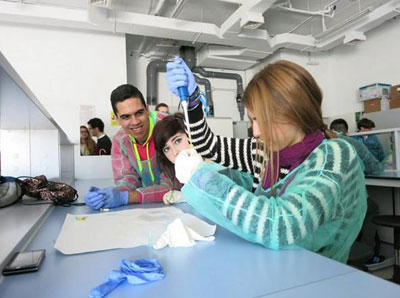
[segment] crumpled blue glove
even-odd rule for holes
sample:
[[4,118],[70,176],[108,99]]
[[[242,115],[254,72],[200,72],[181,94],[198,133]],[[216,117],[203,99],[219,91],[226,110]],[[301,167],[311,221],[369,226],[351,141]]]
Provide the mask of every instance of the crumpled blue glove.
[[195,92],[198,87],[193,74],[182,58],[176,56],[174,62],[167,63],[167,73],[166,78],[168,87],[170,91],[179,97],[179,93],[178,88],[181,87],[187,87],[189,96]]
[[105,296],[126,280],[131,284],[135,285],[144,284],[160,280],[165,278],[165,274],[162,267],[156,259],[140,259],[135,261],[131,261],[123,259],[121,262],[121,270],[113,270],[109,275],[104,283],[91,290],[89,297],[92,298],[100,298]]
[[128,204],[129,195],[129,191],[121,191],[112,187],[108,187],[106,188],[100,189],[96,187],[90,187],[88,192],[85,196],[85,201],[86,205],[95,210],[102,208],[113,208]]

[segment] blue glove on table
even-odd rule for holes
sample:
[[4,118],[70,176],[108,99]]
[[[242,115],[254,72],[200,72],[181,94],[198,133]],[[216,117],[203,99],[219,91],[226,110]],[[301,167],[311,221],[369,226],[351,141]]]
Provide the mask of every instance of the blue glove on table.
[[179,92],[178,87],[186,87],[188,90],[188,94],[191,95],[195,92],[198,87],[192,72],[186,64],[183,59],[179,57],[175,57],[175,61],[167,63],[167,73],[166,78],[168,87],[170,91],[179,97]]
[[129,195],[129,191],[121,191],[115,188],[111,187],[107,187],[99,190],[98,193],[103,195],[104,197],[104,203],[103,207],[106,208],[114,208],[128,204]]
[[100,189],[96,187],[92,186],[89,189],[88,193],[85,196],[85,201],[86,205],[95,210],[97,210],[103,207],[104,203],[104,197],[103,195],[98,193],[98,192]]
[[141,259],[134,261],[124,260],[124,258],[121,262],[121,270],[113,270],[109,275],[104,283],[91,290],[89,297],[92,298],[100,298],[105,296],[126,280],[131,284],[135,285],[144,284],[160,280],[165,278],[165,274],[162,267],[156,259]]
[[113,208],[128,204],[129,195],[129,191],[121,191],[112,187],[108,187],[106,188],[100,189],[96,187],[90,187],[88,192],[85,196],[85,201],[86,205],[95,210],[102,208]]

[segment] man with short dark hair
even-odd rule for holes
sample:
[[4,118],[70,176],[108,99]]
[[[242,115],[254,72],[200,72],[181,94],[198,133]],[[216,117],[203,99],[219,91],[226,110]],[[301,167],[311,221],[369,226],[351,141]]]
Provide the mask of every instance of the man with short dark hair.
[[88,128],[92,136],[96,137],[97,138],[97,142],[95,152],[96,155],[109,155],[111,154],[111,150],[112,144],[110,139],[104,132],[104,124],[102,120],[98,118],[93,118],[88,121]]
[[161,112],[167,114],[169,114],[169,108],[167,104],[163,103],[160,103],[155,107],[155,111]]
[[115,188],[109,187],[102,189],[91,187],[88,194],[85,197],[85,202],[93,209],[108,208],[112,208],[131,203],[143,203],[162,202],[164,194],[171,190],[172,183],[165,174],[161,173],[160,168],[157,162],[153,136],[153,129],[156,123],[165,117],[162,113],[150,112],[141,92],[135,87],[129,84],[118,86],[111,94],[111,104],[117,121],[121,126],[120,131],[114,136],[113,141],[111,157],[115,184]]
[[342,118],[338,118],[331,122],[330,126],[330,130],[337,131],[335,132],[340,132],[344,135],[348,136],[349,135],[348,130],[348,126],[347,122],[343,119]]

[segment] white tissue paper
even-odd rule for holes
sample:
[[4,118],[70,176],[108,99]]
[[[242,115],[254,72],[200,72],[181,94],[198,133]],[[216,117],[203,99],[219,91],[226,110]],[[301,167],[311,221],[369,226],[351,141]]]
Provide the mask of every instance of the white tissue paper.
[[164,204],[168,205],[171,204],[186,202],[181,191],[176,190],[172,190],[163,195],[163,200]]
[[190,228],[184,225],[181,219],[178,218],[168,225],[167,229],[156,242],[153,246],[154,249],[161,249],[167,246],[174,247],[191,247],[195,245],[195,241],[212,241],[216,238],[214,236],[210,236],[206,237],[202,236],[198,233]]
[[193,174],[201,164],[202,164],[203,160],[200,154],[199,155],[195,149],[187,149],[181,151],[177,156],[175,162],[175,175],[178,180],[182,183],[187,183],[190,179]]

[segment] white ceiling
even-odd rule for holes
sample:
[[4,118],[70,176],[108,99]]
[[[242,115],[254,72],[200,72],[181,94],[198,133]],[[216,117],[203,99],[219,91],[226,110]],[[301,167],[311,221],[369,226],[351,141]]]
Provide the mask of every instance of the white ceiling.
[[[400,14],[400,0],[239,0],[150,0],[146,1],[120,0],[9,0],[0,2],[0,21],[104,31],[127,34],[127,51],[132,56],[144,56],[151,59],[165,59],[177,54],[180,46],[185,45],[194,46],[198,51],[198,62],[199,66],[237,69],[247,69],[282,47],[304,51],[318,51],[331,49],[348,41],[361,40],[366,39],[365,32]],[[247,19],[260,22],[260,26],[254,30],[242,28],[240,24]]]

